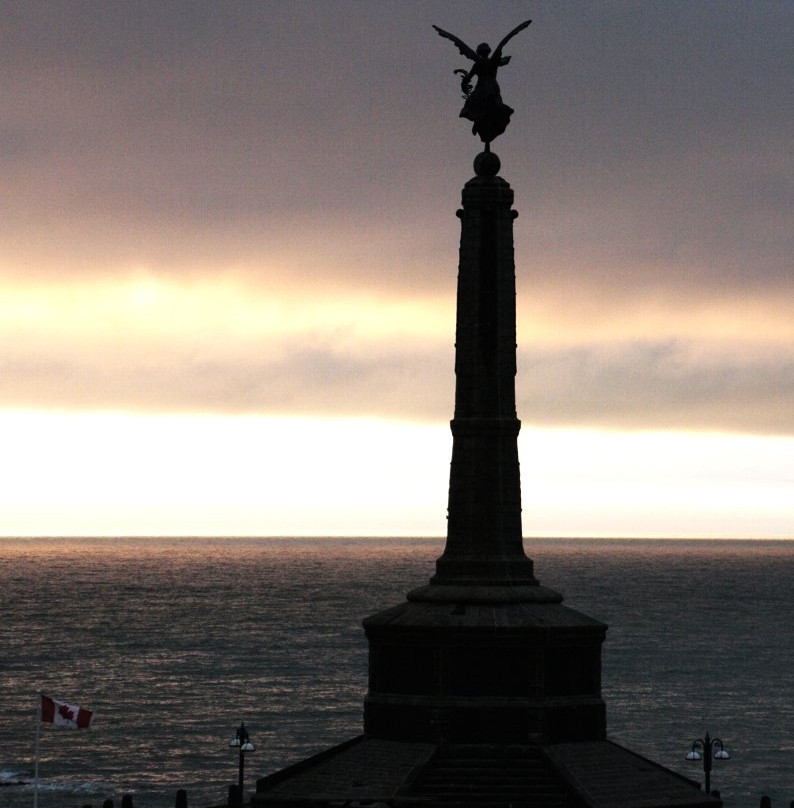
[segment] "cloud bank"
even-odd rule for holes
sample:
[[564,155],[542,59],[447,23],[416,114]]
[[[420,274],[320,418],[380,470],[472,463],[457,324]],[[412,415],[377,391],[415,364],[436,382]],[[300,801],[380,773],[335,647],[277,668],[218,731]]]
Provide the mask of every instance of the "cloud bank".
[[[429,27],[433,22],[471,42],[498,39],[527,14],[524,3],[288,3],[224,5],[200,1],[167,3],[10,3],[4,54],[4,119],[0,128],[0,281],[6,293],[0,338],[1,389],[5,407],[369,415],[433,420],[451,417],[458,195],[479,145],[457,117],[461,101],[452,71],[466,61]],[[495,143],[520,214],[515,226],[520,315],[519,416],[536,424],[703,429],[791,434],[794,385],[793,160],[789,30],[794,18],[790,2],[694,4],[605,3],[539,5],[530,28],[510,44],[511,62],[500,74],[503,96],[517,111],[505,136]]]

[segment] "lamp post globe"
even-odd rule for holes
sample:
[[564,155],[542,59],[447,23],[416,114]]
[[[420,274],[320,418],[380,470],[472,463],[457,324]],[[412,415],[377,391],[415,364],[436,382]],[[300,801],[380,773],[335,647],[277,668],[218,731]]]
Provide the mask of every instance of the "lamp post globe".
[[730,755],[724,747],[723,741],[718,738],[711,739],[708,731],[703,739],[696,739],[693,743],[691,749],[687,754],[685,759],[688,761],[703,761],[703,767],[705,779],[705,790],[706,794],[711,794],[711,785],[710,781],[713,764],[713,759],[722,760],[726,760],[730,759]]
[[239,749],[238,784],[238,793],[239,805],[242,806],[243,802],[244,770],[244,757],[246,752],[251,752],[255,751],[255,747],[251,740],[248,732],[242,722],[240,726],[237,730],[234,737],[230,739],[228,746]]

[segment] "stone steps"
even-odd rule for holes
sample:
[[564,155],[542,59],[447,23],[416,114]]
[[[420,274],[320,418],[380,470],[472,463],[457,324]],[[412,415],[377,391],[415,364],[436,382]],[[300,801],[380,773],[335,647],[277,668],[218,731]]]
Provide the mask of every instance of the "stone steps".
[[553,773],[536,751],[526,748],[520,750],[464,747],[440,752],[430,763],[414,784],[411,795],[450,805],[461,804],[485,806],[531,806],[535,808],[567,808],[573,804]]

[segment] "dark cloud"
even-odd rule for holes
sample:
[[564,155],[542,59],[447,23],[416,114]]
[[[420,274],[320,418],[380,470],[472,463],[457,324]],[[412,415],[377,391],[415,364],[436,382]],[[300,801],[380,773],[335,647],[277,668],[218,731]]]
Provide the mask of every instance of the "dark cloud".
[[[499,75],[505,100],[516,109],[510,129],[495,145],[516,195],[516,259],[521,295],[560,299],[590,296],[616,323],[654,302],[726,297],[733,304],[745,295],[794,309],[792,201],[794,197],[792,31],[794,7],[787,1],[545,3],[528,10],[525,2],[309,2],[221,3],[199,0],[49,3],[23,0],[6,4],[0,149],[0,273],[11,278],[48,277],[61,281],[125,273],[143,266],[160,275],[249,273],[262,288],[284,283],[307,291],[368,287],[384,295],[452,294],[456,269],[459,194],[479,145],[458,115],[461,99],[452,71],[466,61],[429,27],[435,23],[470,42],[495,41],[529,14],[534,24],[509,45],[512,61]],[[251,359],[252,345],[220,361],[162,353],[114,368],[57,351],[47,358],[6,348],[4,399],[9,405],[57,400],[67,406],[340,412],[408,417],[449,418],[452,361],[440,353],[375,351],[363,358],[301,342],[281,361]],[[536,422],[791,431],[791,354],[777,341],[769,355],[743,359],[700,351],[698,361],[681,362],[693,343],[666,339],[607,349],[588,344],[527,355],[527,378],[520,377],[523,418]]]
[[697,431],[750,432],[765,434],[792,434],[794,424],[791,403],[794,398],[794,357],[790,352],[761,350],[755,356],[725,355],[718,351],[706,355],[697,345],[680,340],[668,340],[663,342],[626,343],[609,346],[588,346],[559,350],[527,352],[521,364],[518,405],[528,423],[546,425],[581,425],[647,429],[687,429]]
[[[56,400],[65,409],[205,412],[363,416],[443,422],[451,417],[454,399],[453,348],[430,350],[380,347],[360,352],[333,346],[297,342],[268,346],[267,357],[250,349],[234,351],[220,357],[205,349],[185,349],[158,356],[145,352],[117,367],[54,349],[46,356],[7,356],[0,363],[0,394],[7,407],[36,407],[40,402]],[[790,353],[762,349],[754,353],[708,353],[689,341],[665,341],[520,351],[517,387],[518,414],[525,424],[536,426],[577,426],[640,429],[676,429],[794,435],[794,360]]]
[[[230,243],[252,263],[267,255],[272,237],[333,225],[346,238],[367,237],[369,228],[438,233],[450,227],[449,216],[477,145],[457,116],[460,99],[451,70],[466,61],[429,27],[433,21],[472,41],[498,38],[528,11],[523,3],[308,3],[218,4],[213,2],[29,4],[12,4],[8,42],[4,51],[3,198],[8,200],[1,237],[12,249],[36,255],[42,241],[58,237],[75,262],[108,232],[113,249],[100,250],[84,272],[137,259],[143,243],[154,261],[178,270],[208,235]],[[757,283],[786,276],[792,194],[790,45],[786,35],[794,16],[789,3],[611,3],[538,6],[533,25],[510,45],[514,61],[503,72],[503,94],[516,109],[513,126],[498,144],[506,174],[517,187],[523,227],[553,248],[576,249],[575,272],[586,266],[595,274],[653,259],[673,264],[700,254],[699,283]],[[345,266],[340,272],[390,287],[392,275],[365,264]],[[209,260],[223,262],[222,251],[210,251]]]

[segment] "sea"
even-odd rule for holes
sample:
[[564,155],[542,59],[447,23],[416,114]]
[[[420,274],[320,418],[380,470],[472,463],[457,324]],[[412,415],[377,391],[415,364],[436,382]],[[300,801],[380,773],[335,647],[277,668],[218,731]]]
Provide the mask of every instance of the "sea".
[[[0,538],[0,697],[0,807],[29,808],[33,805],[36,735],[39,728],[39,808],[78,808],[131,794],[135,808],[171,808],[178,789],[186,789],[190,807],[225,804],[229,786],[237,781],[239,757],[228,742],[243,721],[256,750],[245,755],[245,790],[254,791],[255,779],[361,733],[367,678],[367,649],[361,618],[404,600],[406,591],[427,583],[444,539],[254,538]],[[729,808],[755,808],[766,794],[775,806],[789,806],[794,797],[794,541],[526,539],[525,547],[541,583],[565,594],[565,604],[609,624],[603,652],[603,685],[609,738],[659,763],[702,782],[702,764],[684,760],[693,743],[707,734],[722,741],[731,759],[714,761],[712,784]],[[38,692],[94,710],[94,720],[87,730],[63,729],[37,722]]]

